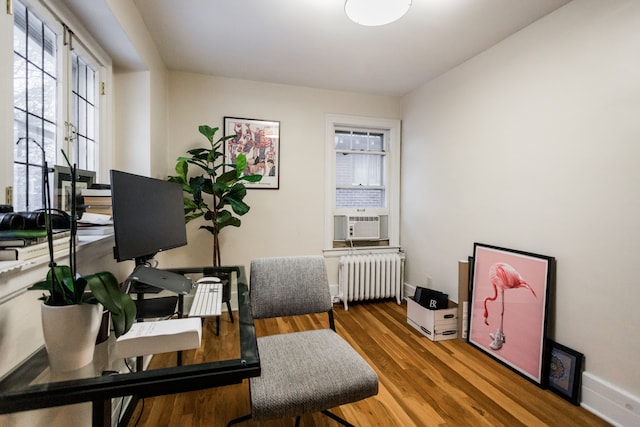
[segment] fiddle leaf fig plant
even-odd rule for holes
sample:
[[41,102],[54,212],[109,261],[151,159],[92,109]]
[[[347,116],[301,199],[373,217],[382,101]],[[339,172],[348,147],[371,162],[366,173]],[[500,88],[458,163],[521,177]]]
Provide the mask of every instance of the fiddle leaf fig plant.
[[[222,229],[228,226],[240,227],[241,223],[240,217],[249,212],[250,208],[244,201],[247,192],[243,181],[250,182],[258,182],[263,178],[260,174],[244,175],[247,164],[246,155],[238,154],[234,163],[224,163],[224,143],[237,135],[223,136],[216,140],[215,135],[219,128],[201,124],[199,131],[208,141],[209,147],[191,149],[187,151],[188,156],[178,156],[175,170],[177,175],[168,177],[169,181],[179,183],[186,194],[184,200],[185,223],[202,217],[207,222],[199,228],[207,231],[213,235],[213,266],[221,266],[219,234]],[[189,176],[189,164],[199,168],[200,175]]]
[[[57,265],[54,258],[53,247],[52,227],[50,217],[52,209],[47,175],[45,172],[45,224],[49,246],[49,270],[45,279],[31,286],[28,290],[39,290],[49,292],[39,297],[48,306],[64,306],[80,304],[94,304],[101,303],[111,314],[112,323],[116,337],[123,335],[129,330],[136,319],[136,308],[135,303],[128,294],[121,289],[117,279],[112,273],[104,271],[82,276],[76,273],[76,244],[77,222],[75,197],[71,197],[70,236],[70,244],[69,265]],[[70,165],[66,153],[62,152],[71,170],[71,194],[75,194],[76,176],[76,167]],[[88,285],[90,292],[85,292]]]

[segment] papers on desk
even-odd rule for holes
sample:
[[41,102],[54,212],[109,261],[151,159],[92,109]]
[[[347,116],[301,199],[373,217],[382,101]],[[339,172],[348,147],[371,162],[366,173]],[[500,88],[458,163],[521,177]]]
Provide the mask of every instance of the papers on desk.
[[103,225],[113,225],[112,215],[110,215],[85,212],[82,216],[78,221],[78,224]]
[[77,226],[77,233],[79,236],[96,235],[105,235],[114,233],[113,221],[111,215],[107,215],[88,212],[85,212],[78,221]]
[[134,323],[129,331],[125,334],[119,337],[116,342],[116,352],[119,357],[123,358],[184,350],[200,347],[202,332],[201,320],[198,318],[182,318],[169,320],[142,322]]

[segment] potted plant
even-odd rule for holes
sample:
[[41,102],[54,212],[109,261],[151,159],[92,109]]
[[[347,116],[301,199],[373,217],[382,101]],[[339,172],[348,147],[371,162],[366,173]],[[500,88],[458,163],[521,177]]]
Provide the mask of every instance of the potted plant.
[[[221,266],[219,238],[220,231],[227,226],[239,227],[241,223],[239,216],[244,215],[251,209],[243,200],[246,195],[246,188],[242,181],[257,182],[262,179],[262,175],[243,175],[247,166],[246,156],[242,154],[237,155],[235,164],[223,162],[224,155],[223,146],[225,141],[237,135],[224,136],[214,141],[215,135],[219,128],[213,128],[207,125],[200,125],[199,132],[207,138],[210,146],[205,148],[196,148],[187,151],[189,157],[182,156],[177,158],[175,169],[177,175],[168,177],[169,181],[181,184],[186,195],[184,199],[185,223],[201,217],[209,223],[200,227],[213,235],[213,266]],[[189,177],[189,165],[194,165],[203,172],[199,175]]]
[[[70,225],[70,243],[69,265],[57,265],[54,259],[52,239],[51,210],[51,199],[47,175],[45,172],[45,225],[47,232],[50,258],[49,269],[46,279],[33,285],[28,289],[49,292],[41,296],[43,333],[51,369],[57,371],[65,371],[79,368],[89,363],[93,358],[96,338],[102,317],[102,306],[110,313],[114,332],[117,337],[127,332],[136,318],[136,305],[128,294],[122,291],[115,276],[109,272],[99,272],[83,276],[78,275],[76,269],[76,238],[77,222],[75,197],[72,198]],[[71,166],[64,152],[62,152],[71,170],[72,194],[75,194],[76,168]]]

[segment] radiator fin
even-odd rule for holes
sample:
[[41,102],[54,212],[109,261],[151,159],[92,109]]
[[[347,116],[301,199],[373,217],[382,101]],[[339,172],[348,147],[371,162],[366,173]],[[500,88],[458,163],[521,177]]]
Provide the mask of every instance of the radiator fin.
[[345,310],[348,310],[348,302],[353,301],[373,300],[391,298],[395,297],[399,305],[401,301],[404,282],[404,262],[405,258],[403,253],[385,253],[383,254],[363,254],[342,256],[340,260],[339,275],[340,298],[343,302]]

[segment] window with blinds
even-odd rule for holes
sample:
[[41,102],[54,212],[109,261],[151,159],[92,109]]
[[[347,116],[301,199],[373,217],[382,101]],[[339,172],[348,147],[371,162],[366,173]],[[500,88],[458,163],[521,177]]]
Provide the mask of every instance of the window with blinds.
[[386,162],[385,135],[379,131],[355,130],[347,130],[341,129],[335,131],[335,147],[336,191],[335,208],[382,208],[386,207],[385,192],[385,166]]
[[399,200],[400,120],[380,119],[353,116],[327,115],[326,128],[327,147],[326,166],[327,173],[326,202],[327,210],[325,239],[327,248],[361,247],[399,245]]

